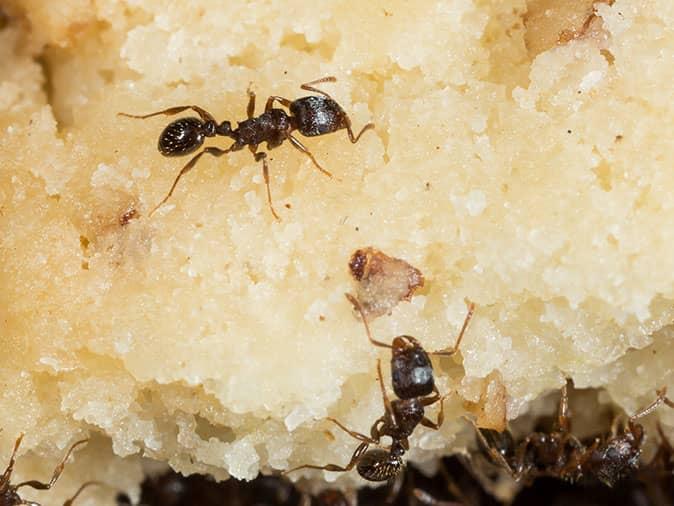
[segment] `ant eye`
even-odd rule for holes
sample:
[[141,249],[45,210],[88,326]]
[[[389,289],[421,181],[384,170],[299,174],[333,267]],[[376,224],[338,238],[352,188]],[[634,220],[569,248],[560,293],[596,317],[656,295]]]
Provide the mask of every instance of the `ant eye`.
[[171,123],[164,129],[159,138],[158,148],[162,155],[167,156],[182,156],[195,151],[203,144],[205,135],[202,121],[197,118],[188,117],[176,120]]

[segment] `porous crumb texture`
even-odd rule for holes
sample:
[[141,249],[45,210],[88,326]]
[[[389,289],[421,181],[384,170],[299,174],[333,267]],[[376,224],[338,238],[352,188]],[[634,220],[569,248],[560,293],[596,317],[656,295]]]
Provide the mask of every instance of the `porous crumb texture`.
[[[376,358],[388,363],[390,351],[372,346],[343,293],[354,289],[347,262],[356,249],[372,246],[421,270],[424,288],[371,323],[377,338],[386,341],[401,333],[416,336],[428,351],[451,346],[466,313],[465,298],[478,306],[458,354],[434,361],[439,392],[456,391],[447,401],[442,430],[416,429],[407,458],[420,463],[466,448],[474,438],[466,414],[493,428],[530,410],[533,399],[558,389],[569,376],[579,388],[605,388],[602,398],[632,412],[653,399],[657,386],[673,385],[674,245],[674,3],[670,0],[560,1],[534,0],[368,1],[309,1],[4,0],[0,48],[0,344],[1,463],[5,461],[19,432],[26,432],[15,479],[45,479],[71,442],[91,435],[53,491],[24,493],[26,497],[57,505],[88,478],[111,484],[82,494],[78,504],[108,504],[116,487],[137,493],[143,462],[164,462],[181,472],[250,479],[258,473],[309,463],[346,463],[357,443],[324,419],[329,415],[364,433],[384,411],[376,380]],[[257,93],[259,113],[267,96],[301,97],[300,84],[329,74],[339,81],[322,85],[350,115],[355,131],[371,120],[377,125],[354,146],[343,131],[302,141],[335,177],[326,177],[288,143],[270,152],[271,191],[282,221],[275,221],[268,209],[260,165],[246,149],[217,159],[206,157],[182,180],[172,198],[150,218],[149,211],[163,198],[186,158],[162,158],[156,140],[169,118],[133,119],[116,116],[121,111],[138,114],[184,104],[199,104],[220,120],[244,120],[249,86]],[[293,477],[324,478],[344,488],[363,483],[356,473],[339,474],[306,470]],[[658,411],[667,433],[674,424],[674,409]],[[208,144],[228,147],[226,138]]]

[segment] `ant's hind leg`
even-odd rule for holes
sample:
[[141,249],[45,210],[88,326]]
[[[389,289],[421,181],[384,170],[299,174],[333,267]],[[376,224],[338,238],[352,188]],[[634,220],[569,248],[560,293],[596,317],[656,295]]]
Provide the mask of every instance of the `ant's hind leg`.
[[286,475],[292,472],[302,469],[310,469],[325,470],[335,472],[346,472],[352,469],[369,446],[369,443],[363,442],[357,447],[352,456],[351,459],[347,465],[342,467],[334,464],[329,464],[322,466],[306,464],[283,472],[282,474]]
[[430,354],[442,356],[450,356],[456,353],[458,350],[466,330],[471,320],[474,313],[475,308],[475,304],[471,302],[467,303],[468,311],[464,320],[462,327],[454,345],[450,348],[443,350],[432,352]]
[[261,152],[257,153],[255,152],[256,146],[249,146],[250,151],[252,152],[256,161],[262,161],[263,172],[263,176],[266,188],[267,198],[269,207],[271,212],[273,216],[276,220],[281,221],[281,219],[273,207],[271,194],[270,187],[270,181],[269,172],[266,153]]
[[187,105],[183,106],[179,106],[173,107],[156,112],[143,115],[136,115],[120,112],[117,115],[137,119],[144,119],[160,115],[174,115],[184,111],[190,109],[196,112],[204,122],[209,121],[215,122],[214,117],[209,113],[200,107],[193,105]]
[[214,147],[208,147],[193,157],[181,170],[175,180],[168,193],[161,202],[160,201],[148,215],[151,216],[171,197],[181,177],[192,169],[203,155],[207,154],[218,157],[230,152],[236,144],[226,150],[224,150]]
[[332,76],[327,76],[301,85],[301,89],[302,89],[323,95],[332,100],[331,96],[325,92],[313,86],[314,85],[326,82],[330,82],[333,83],[337,81],[336,77]]
[[48,484],[34,480],[26,481],[18,484],[15,488],[17,489],[26,486],[40,490],[48,490],[54,485],[61,475],[68,459],[76,447],[85,444],[90,440],[85,439],[77,442],[72,445],[63,458],[55,468],[51,479]]
[[330,172],[321,167],[310,151],[304,146],[301,142],[291,135],[289,135],[288,138],[291,143],[294,147],[308,156],[312,161],[315,166],[323,173],[328,177],[332,178],[333,176]]
[[9,483],[10,479],[15,463],[17,453],[22,441],[25,434],[21,433],[15,442],[14,448],[10,457],[9,462],[0,480],[0,485],[4,485]]

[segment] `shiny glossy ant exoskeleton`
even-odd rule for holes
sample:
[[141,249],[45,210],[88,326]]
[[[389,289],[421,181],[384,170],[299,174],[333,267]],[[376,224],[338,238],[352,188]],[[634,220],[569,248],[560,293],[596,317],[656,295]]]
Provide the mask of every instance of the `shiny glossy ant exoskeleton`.
[[[25,500],[20,497],[18,490],[23,487],[29,487],[40,490],[47,490],[52,488],[61,475],[68,459],[75,448],[89,441],[86,439],[74,443],[54,470],[51,480],[47,483],[34,480],[25,481],[14,485],[11,484],[11,477],[13,470],[17,453],[24,435],[20,434],[16,441],[8,464],[4,472],[0,477],[0,506],[17,506],[21,505],[36,506],[40,506],[40,503]],[[73,502],[80,494],[84,489],[91,485],[95,485],[100,483],[91,481],[83,484],[72,497],[65,502],[63,506],[71,506]]]
[[[604,438],[598,437],[588,446],[584,444],[570,432],[570,421],[567,386],[562,388],[558,412],[556,429],[550,432],[535,432],[529,435],[515,447],[507,432],[506,436],[476,427],[477,436],[493,460],[506,470],[517,481],[524,480],[528,482],[538,477],[547,476],[575,482],[585,478],[595,478],[609,487],[638,469],[644,438],[644,429],[636,420],[650,413],[663,403],[674,408],[674,403],[666,397],[666,387],[657,390],[657,398],[649,405],[628,418],[625,426],[619,427],[620,417],[614,419],[610,435]],[[493,443],[488,443],[486,435],[491,439]]]
[[[397,475],[404,465],[402,457],[409,448],[409,439],[418,424],[438,431],[444,420],[444,397],[440,395],[434,382],[433,371],[429,356],[416,339],[410,336],[401,336],[394,338],[392,346],[373,339],[363,308],[353,296],[346,294],[348,299],[360,313],[369,340],[375,345],[392,349],[391,369],[393,387],[398,399],[389,400],[383,380],[380,360],[377,361],[378,380],[380,385],[385,411],[384,415],[375,421],[371,427],[369,436],[350,430],[334,418],[327,418],[361,443],[354,452],[349,463],[345,466],[330,464],[322,466],[312,465],[303,465],[290,470],[285,473],[305,468],[342,472],[349,471],[355,466],[360,476],[369,481],[387,481]],[[472,302],[454,347],[431,353],[439,355],[449,356],[457,351],[474,310]],[[440,410],[436,421],[431,420],[425,416],[425,408],[440,401]],[[378,445],[384,436],[391,438],[391,444],[388,449],[368,449],[370,445]]]
[[[266,153],[257,151],[259,145],[266,142],[267,150],[274,149],[287,140],[297,149],[307,155],[318,169],[327,176],[332,177],[331,173],[321,167],[312,154],[292,133],[296,131],[307,137],[319,136],[346,128],[350,142],[356,143],[365,131],[374,127],[372,123],[365,125],[358,134],[354,135],[348,115],[330,95],[314,87],[317,84],[336,81],[335,77],[329,76],[301,85],[302,89],[319,94],[300,98],[293,101],[277,96],[270,96],[267,100],[264,112],[258,116],[254,116],[256,94],[248,89],[249,100],[247,108],[247,119],[238,123],[237,129],[232,129],[229,121],[218,123],[210,113],[195,105],[178,106],[145,115],[119,114],[127,117],[143,119],[159,115],[173,115],[190,109],[198,114],[200,118],[192,117],[182,118],[172,122],[164,129],[159,138],[158,149],[162,155],[169,157],[188,155],[201,147],[207,137],[224,136],[233,139],[234,143],[228,148],[206,147],[186,164],[179,173],[165,198],[152,210],[151,215],[170,198],[181,177],[195,166],[200,157],[206,154],[218,157],[227,153],[240,150],[247,146],[257,161],[262,161],[263,172],[269,206],[274,217],[279,218],[273,207],[269,183],[269,173]],[[290,115],[285,110],[273,107],[275,101],[289,109]]]

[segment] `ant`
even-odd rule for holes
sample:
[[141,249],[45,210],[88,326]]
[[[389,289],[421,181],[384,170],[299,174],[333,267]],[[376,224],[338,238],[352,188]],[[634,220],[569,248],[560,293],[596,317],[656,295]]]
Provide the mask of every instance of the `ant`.
[[[202,155],[207,154],[217,157],[248,147],[257,162],[261,160],[269,207],[274,218],[281,220],[272,205],[267,158],[267,152],[257,152],[259,144],[266,142],[267,150],[274,149],[287,140],[297,149],[307,155],[318,169],[329,178],[333,176],[319,164],[312,154],[292,133],[296,130],[304,136],[310,137],[323,135],[346,129],[351,142],[356,144],[364,132],[374,127],[373,123],[366,124],[358,134],[354,135],[348,115],[330,95],[313,86],[325,82],[336,82],[336,77],[330,76],[300,85],[302,89],[319,94],[304,97],[291,101],[279,96],[270,96],[267,100],[264,112],[258,116],[254,116],[256,94],[248,88],[247,119],[238,123],[238,127],[232,130],[230,121],[218,123],[210,113],[195,105],[178,106],[145,115],[117,114],[132,118],[143,119],[159,115],[174,115],[189,109],[197,113],[200,117],[186,117],[171,122],[162,132],[158,141],[158,150],[164,156],[171,157],[188,155],[201,147],[206,137],[223,136],[233,139],[234,143],[228,148],[207,147],[197,154],[182,168],[165,198],[152,210],[151,215],[170,198],[181,177],[193,168]],[[289,109],[290,115],[285,110],[273,107],[275,101]]]
[[[410,336],[397,336],[391,345],[375,340],[372,336],[364,310],[356,298],[346,293],[347,298],[358,310],[365,327],[368,338],[374,345],[392,349],[391,365],[393,389],[398,398],[390,402],[385,389],[381,369],[381,360],[377,361],[378,379],[386,412],[372,424],[369,436],[350,430],[333,417],[328,419],[361,443],[354,452],[349,463],[345,466],[330,464],[322,466],[312,465],[303,465],[285,472],[285,474],[304,468],[341,472],[350,471],[355,465],[360,476],[366,480],[376,482],[389,480],[398,474],[404,465],[402,457],[409,448],[409,439],[418,424],[438,431],[444,420],[444,396],[440,395],[434,382],[432,366],[428,354],[417,340]],[[449,356],[457,351],[474,310],[472,302],[454,347],[431,353],[438,355]],[[440,411],[435,422],[426,417],[424,408],[440,401]],[[392,442],[388,449],[368,449],[370,445],[378,445],[383,436],[389,436]]]
[[645,436],[643,426],[635,421],[649,414],[662,404],[674,407],[674,403],[666,395],[666,386],[656,391],[657,397],[653,402],[627,419],[627,424],[619,428],[620,417],[616,417],[612,424],[610,435],[606,438],[596,437],[588,447],[580,442],[570,431],[570,420],[567,385],[562,388],[558,411],[556,427],[552,432],[533,432],[515,447],[509,433],[492,444],[488,442],[483,432],[493,438],[492,431],[476,428],[478,438],[493,460],[506,470],[516,482],[525,479],[528,484],[535,478],[543,476],[554,477],[575,483],[585,477],[595,478],[609,487],[639,468],[639,461]]
[[[13,486],[10,481],[14,466],[17,453],[23,438],[25,434],[20,434],[16,441],[8,464],[4,472],[0,477],[0,506],[18,506],[22,505],[35,506],[41,506],[40,503],[25,500],[21,498],[18,492],[19,488],[27,486],[39,490],[47,490],[52,488],[59,478],[64,470],[65,464],[75,448],[88,442],[88,439],[82,440],[73,444],[61,461],[54,470],[53,475],[49,483],[45,483],[33,480],[25,481]],[[98,482],[91,481],[83,484],[72,497],[65,502],[63,506],[71,506],[73,502],[80,494],[84,489],[91,485],[98,485]]]

